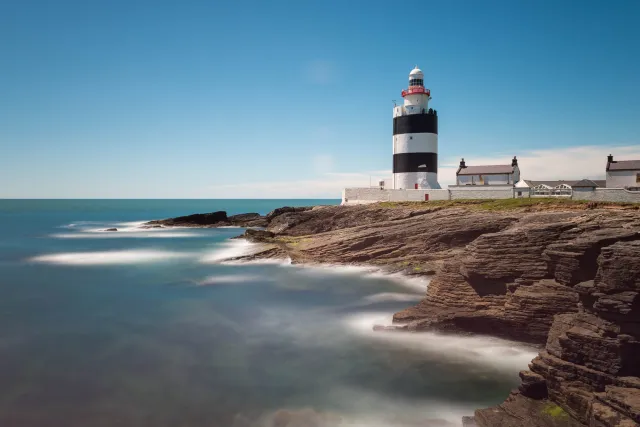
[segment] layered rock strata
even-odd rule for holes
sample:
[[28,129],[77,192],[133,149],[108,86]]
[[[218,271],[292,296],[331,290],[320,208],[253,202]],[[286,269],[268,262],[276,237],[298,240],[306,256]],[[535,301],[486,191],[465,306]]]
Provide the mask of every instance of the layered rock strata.
[[635,207],[610,207],[599,209],[593,205],[532,205],[520,209],[488,210],[481,204],[445,205],[418,203],[401,205],[334,206],[300,210],[288,208],[266,217],[266,233],[249,232],[247,238],[264,243],[264,251],[250,257],[289,257],[294,262],[315,263],[364,263],[406,273],[432,276],[425,298],[417,305],[395,314],[394,319],[399,328],[488,334],[544,345],[539,355],[521,375],[522,383],[500,406],[475,412],[475,423],[480,426],[563,426],[622,427],[640,425],[640,231],[640,211]]

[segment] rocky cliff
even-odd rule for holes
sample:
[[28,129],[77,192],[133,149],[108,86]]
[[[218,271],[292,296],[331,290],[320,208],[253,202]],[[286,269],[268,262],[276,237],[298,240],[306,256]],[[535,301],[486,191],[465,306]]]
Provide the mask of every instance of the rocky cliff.
[[640,423],[640,213],[637,206],[604,206],[566,201],[496,201],[495,202],[388,204],[325,207],[303,210],[287,210],[268,216],[266,232],[248,234],[247,238],[265,243],[264,251],[250,257],[289,256],[293,262],[364,263],[383,267],[387,270],[433,276],[425,297],[418,305],[395,314],[394,319],[399,328],[489,334],[545,345],[540,354],[521,375],[522,385],[497,407],[477,411],[474,420],[467,420],[465,425],[494,426],[634,426]]

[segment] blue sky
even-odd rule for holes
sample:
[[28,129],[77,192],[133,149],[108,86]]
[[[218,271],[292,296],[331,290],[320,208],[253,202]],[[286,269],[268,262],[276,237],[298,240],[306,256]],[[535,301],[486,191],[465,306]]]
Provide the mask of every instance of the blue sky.
[[469,164],[502,163],[517,154],[525,178],[602,177],[604,158],[611,150],[618,158],[640,158],[640,1],[424,1],[415,3],[384,1],[120,1],[8,1],[0,1],[0,197],[338,197],[342,185],[368,185],[369,176],[382,177],[391,172],[392,100],[401,101],[400,92],[406,86],[408,73],[416,63],[425,71],[425,85],[432,90],[432,106],[438,110],[441,182],[447,184],[460,156]]

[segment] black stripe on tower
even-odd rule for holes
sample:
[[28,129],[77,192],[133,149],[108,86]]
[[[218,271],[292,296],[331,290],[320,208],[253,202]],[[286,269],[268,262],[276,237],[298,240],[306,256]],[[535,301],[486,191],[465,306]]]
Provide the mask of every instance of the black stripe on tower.
[[[437,173],[437,153],[431,153],[417,152],[415,153],[401,153],[393,155],[393,173],[424,172],[430,172]],[[419,167],[426,164],[426,167]]]
[[396,117],[393,120],[393,133],[394,135],[410,133],[429,133],[438,134],[438,116],[434,114],[414,114],[412,115],[408,115]]

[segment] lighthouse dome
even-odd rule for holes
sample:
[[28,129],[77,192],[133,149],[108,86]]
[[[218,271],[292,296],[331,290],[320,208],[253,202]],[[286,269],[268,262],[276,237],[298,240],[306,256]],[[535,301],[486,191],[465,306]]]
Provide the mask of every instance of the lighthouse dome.
[[424,83],[424,75],[422,71],[417,66],[410,72],[409,79],[409,86],[411,87],[418,86],[423,87]]
[[423,79],[424,75],[421,69],[420,69],[416,66],[410,73],[409,77],[413,79]]

